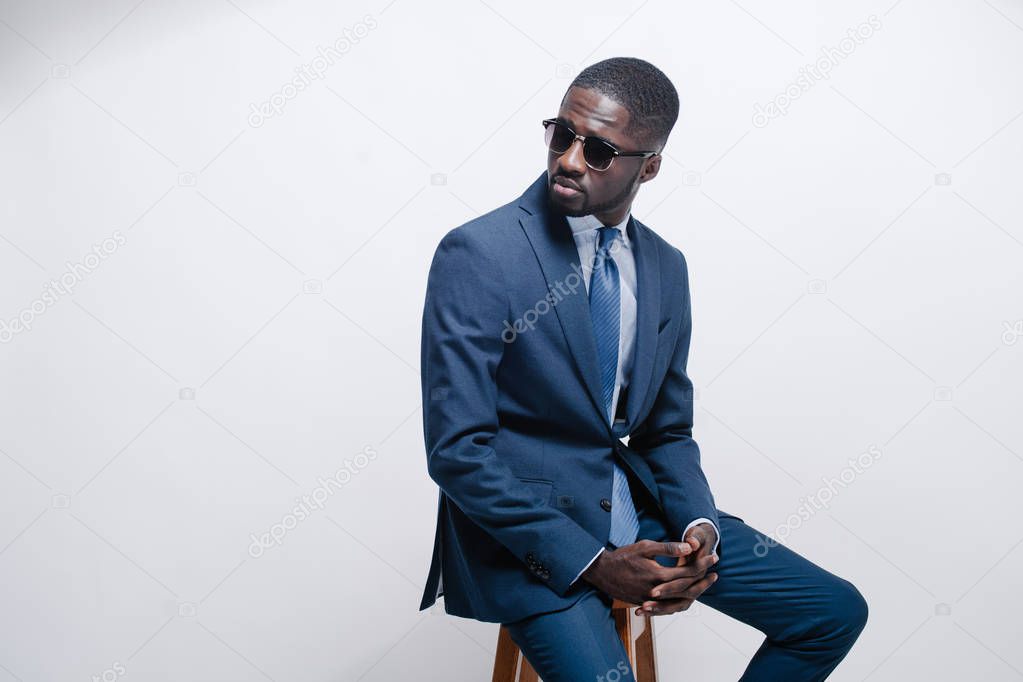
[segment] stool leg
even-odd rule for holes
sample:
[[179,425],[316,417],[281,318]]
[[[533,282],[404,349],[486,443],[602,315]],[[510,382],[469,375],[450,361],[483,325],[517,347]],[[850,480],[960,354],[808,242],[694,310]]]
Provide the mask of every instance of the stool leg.
[[629,656],[630,661],[637,682],[657,682],[657,668],[653,626],[650,615],[636,615],[633,610],[638,606],[615,600],[613,607],[613,612],[619,636]]
[[635,650],[635,656],[634,663],[637,682],[657,682],[657,667],[653,625],[650,615],[635,616],[630,609],[630,617],[640,621],[636,630],[640,633],[634,638]]

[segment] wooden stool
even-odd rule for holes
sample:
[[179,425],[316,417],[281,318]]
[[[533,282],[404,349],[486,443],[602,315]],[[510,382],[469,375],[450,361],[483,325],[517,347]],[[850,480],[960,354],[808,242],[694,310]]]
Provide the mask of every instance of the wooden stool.
[[[657,682],[657,671],[653,628],[650,615],[635,615],[634,611],[638,606],[614,598],[612,612],[618,633],[627,651],[636,682]],[[511,637],[503,624],[500,628],[492,682],[537,682],[540,678]]]

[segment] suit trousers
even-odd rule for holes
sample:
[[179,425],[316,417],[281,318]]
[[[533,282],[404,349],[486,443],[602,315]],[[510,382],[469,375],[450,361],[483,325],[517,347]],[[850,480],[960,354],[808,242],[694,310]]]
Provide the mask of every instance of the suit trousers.
[[[869,607],[854,584],[829,572],[746,524],[742,519],[718,510],[721,535],[718,551],[719,561],[708,570],[718,572],[718,579],[696,600],[763,632],[766,637],[740,678],[740,682],[809,682],[826,679],[851,648],[866,624]],[[569,607],[503,624],[544,682],[610,682],[635,679],[624,647],[618,637],[611,611],[612,598],[587,583],[580,598]],[[635,498],[640,521],[639,539],[674,542],[659,511]],[[691,679],[684,670],[665,670],[662,664],[660,674],[665,681]],[[662,565],[673,566],[676,558],[665,556],[655,558]]]

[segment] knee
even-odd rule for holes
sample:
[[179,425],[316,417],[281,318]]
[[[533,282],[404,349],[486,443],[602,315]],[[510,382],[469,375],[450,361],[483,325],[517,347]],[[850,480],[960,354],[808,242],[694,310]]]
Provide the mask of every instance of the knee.
[[849,581],[842,579],[838,579],[831,591],[828,620],[832,635],[848,639],[853,642],[863,630],[867,622],[869,609],[866,600],[855,586]]

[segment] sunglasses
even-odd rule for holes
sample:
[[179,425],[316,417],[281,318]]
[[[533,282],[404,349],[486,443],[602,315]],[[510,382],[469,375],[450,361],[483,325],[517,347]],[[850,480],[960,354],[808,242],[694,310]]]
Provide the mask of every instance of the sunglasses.
[[598,137],[580,135],[568,125],[555,119],[546,119],[542,121],[545,130],[545,143],[552,152],[559,155],[567,152],[576,140],[581,140],[583,147],[583,158],[588,167],[597,171],[605,171],[610,167],[615,157],[637,157],[648,158],[659,153],[654,151],[632,152],[623,152],[609,142]]

